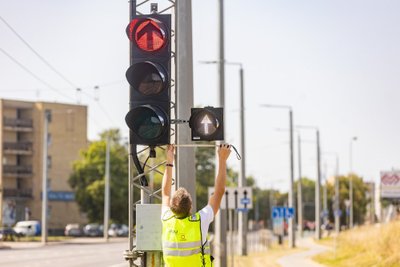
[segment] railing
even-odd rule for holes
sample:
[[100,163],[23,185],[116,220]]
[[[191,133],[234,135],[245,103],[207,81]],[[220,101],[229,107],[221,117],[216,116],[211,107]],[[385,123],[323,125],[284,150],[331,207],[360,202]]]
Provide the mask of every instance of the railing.
[[3,173],[8,174],[32,174],[32,166],[28,165],[3,165]]
[[5,126],[16,127],[31,128],[33,127],[33,123],[32,119],[24,119],[8,118],[4,117],[3,120],[4,127]]
[[4,141],[3,146],[4,151],[18,151],[31,152],[32,150],[32,142],[5,142]]
[[3,191],[4,197],[8,197],[25,198],[32,198],[33,194],[31,193],[33,192],[32,189],[20,189],[8,188],[4,188]]

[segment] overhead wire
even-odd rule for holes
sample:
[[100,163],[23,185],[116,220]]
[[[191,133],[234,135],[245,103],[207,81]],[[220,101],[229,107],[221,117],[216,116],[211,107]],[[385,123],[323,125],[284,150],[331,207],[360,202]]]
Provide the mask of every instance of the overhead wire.
[[0,48],[0,51],[10,59],[16,64],[21,67],[24,71],[28,73],[32,76],[37,80],[48,87],[50,89],[65,97],[74,101],[75,100],[71,97],[65,94],[48,83],[44,80],[42,79],[34,73],[12,56],[4,50],[5,49]]
[[[53,66],[42,56],[14,29],[0,14],[0,19],[18,38],[21,41],[47,66],[60,77],[66,82],[77,90],[82,90],[81,89]],[[42,79],[31,71],[21,63],[19,62],[7,52],[0,48],[1,51],[8,57],[27,72],[37,79],[39,81],[58,93],[69,99],[76,100],[71,97],[66,95],[59,90],[58,90]],[[99,103],[95,96],[91,96],[91,95],[85,92],[81,91],[82,93],[96,101],[98,105],[102,111],[110,121],[112,124],[116,124],[111,117],[104,107]],[[110,82],[105,84],[104,86],[109,86],[120,81]]]
[[0,14],[0,20],[2,20],[5,25],[25,44],[41,61],[57,74],[65,81],[72,86],[76,88],[78,87],[68,79],[60,72],[54,67],[42,56],[16,31]]

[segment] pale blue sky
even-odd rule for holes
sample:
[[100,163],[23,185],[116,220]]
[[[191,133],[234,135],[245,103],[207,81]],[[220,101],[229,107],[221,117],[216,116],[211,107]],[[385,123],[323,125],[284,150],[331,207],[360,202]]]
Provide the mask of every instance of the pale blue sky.
[[[225,44],[227,61],[243,62],[245,68],[247,157],[247,175],[254,175],[261,187],[275,186],[287,191],[289,175],[288,134],[275,129],[288,127],[287,111],[261,108],[260,104],[280,104],[293,106],[295,124],[320,126],[322,151],[339,153],[341,174],[349,171],[349,145],[352,136],[359,136],[353,147],[353,170],[369,180],[377,180],[380,171],[400,166],[398,153],[400,146],[398,115],[400,72],[400,2],[395,0],[387,1],[336,0],[326,1],[253,1],[225,0]],[[128,67],[128,41],[124,30],[129,21],[128,1],[83,0],[61,1],[40,0],[32,1],[27,0],[13,1],[0,0],[0,14],[32,47],[73,84],[64,81],[39,60],[0,20],[0,47],[63,95],[56,93],[24,71],[0,51],[0,97],[30,100],[41,100],[73,103],[80,99],[81,103],[89,106],[89,138],[94,139],[101,130],[111,127],[119,127],[127,134],[124,118],[128,108],[128,85],[125,79],[125,72]],[[217,0],[193,0],[193,32],[195,105],[217,105],[217,66],[199,64],[199,60],[217,60]],[[234,66],[226,66],[226,140],[239,147],[239,98],[238,68]],[[315,145],[309,142],[303,144],[303,174],[315,179]],[[334,158],[330,155],[325,157],[329,176],[333,172]],[[315,139],[313,131],[302,131],[303,138],[311,141]],[[93,99],[95,85],[100,85],[99,104]],[[238,162],[233,156],[229,163],[237,170]],[[78,97],[74,87],[81,87],[84,93]]]

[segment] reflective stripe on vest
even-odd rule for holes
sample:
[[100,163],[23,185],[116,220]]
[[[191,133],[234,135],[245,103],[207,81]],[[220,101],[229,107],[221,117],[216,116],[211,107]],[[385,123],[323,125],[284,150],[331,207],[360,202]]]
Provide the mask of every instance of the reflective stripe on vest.
[[199,212],[193,215],[185,218],[179,219],[174,216],[172,212],[168,211],[164,216],[162,221],[163,229],[162,227],[163,255],[165,266],[184,267],[211,266],[209,242],[205,242],[202,247],[202,239],[200,215]]

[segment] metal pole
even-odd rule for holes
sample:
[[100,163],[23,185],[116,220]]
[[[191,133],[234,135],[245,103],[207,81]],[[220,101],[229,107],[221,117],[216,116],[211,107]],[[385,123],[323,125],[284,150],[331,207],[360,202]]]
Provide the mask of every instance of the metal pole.
[[352,151],[353,153],[352,148],[353,141],[357,141],[357,137],[352,137],[351,142],[350,140],[349,163],[349,194],[350,206],[350,210],[349,227],[352,228],[353,228],[353,222],[354,224],[353,217],[354,219],[353,206],[353,172]]
[[[294,183],[294,164],[293,143],[293,113],[291,108],[289,111],[289,120],[290,126],[289,124],[290,134],[290,182],[288,205],[290,208],[294,208],[294,189],[293,191]],[[288,232],[289,238],[289,247],[294,249],[295,245],[295,228],[294,217],[291,218],[289,218],[289,222],[288,226],[289,228]]]
[[[239,72],[240,76],[240,127],[241,139],[240,137],[241,148],[240,152],[242,156],[239,176],[238,187],[244,187],[247,185],[246,178],[246,171],[245,166],[246,168],[245,139],[245,127],[244,104],[244,73],[241,63]],[[239,212],[238,215],[239,227],[238,231],[239,237],[238,243],[239,247],[239,255],[247,255],[247,237],[248,215],[246,212]]]
[[[129,145],[128,162],[128,214],[129,234],[128,233],[129,241],[129,252],[132,252],[134,247],[134,224],[135,220],[134,215],[134,184],[131,177],[132,177],[132,160],[131,156],[133,151],[132,146],[134,145]],[[131,258],[129,261],[129,266],[132,267],[133,265],[133,261]]]
[[[215,218],[215,257],[215,267],[227,267],[226,238],[226,226],[227,228],[226,214],[227,210],[223,209],[220,209]],[[219,51],[218,55],[219,89],[219,106],[224,108],[225,98],[225,71],[224,40],[224,13],[223,0],[218,0],[218,24],[219,34],[218,38],[219,42],[218,51]],[[215,172],[217,173],[218,166],[217,149],[216,150],[216,157]],[[226,123],[226,118],[224,115],[225,121]]]
[[46,244],[47,240],[48,233],[47,220],[48,196],[48,182],[47,184],[48,176],[48,125],[50,117],[50,112],[49,110],[45,110],[44,115],[44,121],[43,144],[43,150],[42,181],[42,219],[41,240],[42,244]]
[[340,231],[340,217],[338,213],[339,213],[339,159],[337,155],[336,157],[336,164],[335,183],[335,229],[336,235],[338,235]]
[[108,232],[110,205],[110,137],[108,134],[106,142],[106,152],[105,173],[105,182],[104,203],[104,219],[103,234],[105,241],[108,241],[109,235],[108,237]]
[[323,209],[324,219],[323,223],[326,225],[328,221],[328,216],[327,211],[328,213],[327,200],[327,184],[326,169],[326,165],[324,168],[324,180],[325,182],[323,188]]
[[299,174],[298,183],[298,207],[297,205],[298,213],[298,221],[299,233],[300,237],[303,237],[303,209],[302,190],[302,178],[301,149],[301,137],[299,133],[298,136],[298,170]]
[[[177,79],[176,84],[177,88],[176,103],[177,118],[190,118],[190,109],[194,106],[193,85],[193,63],[192,40],[192,9],[191,0],[184,1],[176,1],[176,24],[177,28],[176,37],[176,73]],[[195,152],[194,148],[177,149],[177,159],[176,163],[177,169],[177,183],[178,187],[184,187],[192,196],[192,209],[196,212],[196,193]],[[191,135],[190,128],[182,124],[177,124],[177,144],[186,144],[191,143]]]
[[320,214],[321,210],[320,205],[320,192],[321,178],[320,157],[320,140],[319,131],[317,128],[316,132],[317,144],[317,179],[315,189],[315,214],[316,226],[315,237],[317,240],[321,239],[321,218]]

